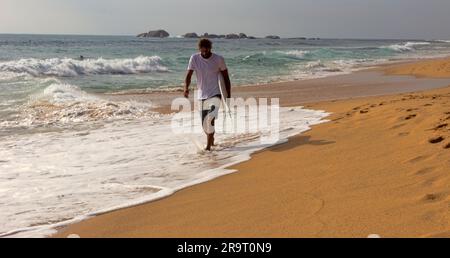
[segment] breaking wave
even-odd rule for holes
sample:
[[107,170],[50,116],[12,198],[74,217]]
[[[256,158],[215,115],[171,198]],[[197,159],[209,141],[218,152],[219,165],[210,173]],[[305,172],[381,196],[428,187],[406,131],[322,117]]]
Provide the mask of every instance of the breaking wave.
[[14,121],[3,121],[0,126],[6,128],[27,126],[28,127],[55,126],[60,127],[69,126],[74,123],[104,121],[127,120],[157,116],[157,113],[151,110],[154,106],[149,102],[141,102],[125,100],[123,101],[113,101],[94,95],[88,94],[78,87],[73,85],[60,83],[54,83],[47,87],[40,93],[30,97],[30,100],[19,108],[20,112]]
[[168,68],[162,65],[162,59],[158,56],[140,56],[133,59],[105,59],[101,58],[97,59],[91,59],[79,60],[68,58],[62,58],[40,59],[30,58],[0,63],[0,71],[7,73],[14,73],[18,75],[30,75],[36,77],[46,76],[69,77],[88,75],[115,74],[133,74],[157,72],[167,72]]
[[432,43],[428,42],[407,42],[403,44],[396,44],[388,46],[384,46],[380,48],[383,48],[392,50],[396,52],[408,52],[413,51],[415,50],[417,46],[422,46],[429,45]]
[[304,57],[310,53],[310,51],[298,50],[291,50],[289,51],[280,51],[281,53],[289,56],[293,56],[293,57],[301,59],[306,58]]

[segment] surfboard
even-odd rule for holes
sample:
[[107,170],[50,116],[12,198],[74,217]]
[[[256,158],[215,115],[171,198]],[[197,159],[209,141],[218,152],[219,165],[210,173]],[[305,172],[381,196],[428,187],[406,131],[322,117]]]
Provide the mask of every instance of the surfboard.
[[231,109],[227,101],[228,92],[227,91],[224,77],[223,76],[221,72],[219,75],[219,86],[222,98],[223,105],[226,112],[227,112],[231,119],[232,119]]

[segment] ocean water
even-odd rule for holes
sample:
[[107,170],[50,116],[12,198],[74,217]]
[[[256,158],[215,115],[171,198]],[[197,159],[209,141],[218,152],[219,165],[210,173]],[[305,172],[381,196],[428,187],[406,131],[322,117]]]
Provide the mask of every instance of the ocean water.
[[[92,120],[94,110],[100,110],[99,118],[135,118],[147,113],[150,103],[117,103],[113,105],[98,99],[94,99],[93,94],[181,89],[189,56],[196,52],[196,40],[175,38],[165,39],[142,39],[133,37],[75,36],[0,35],[0,135],[7,135],[12,131],[34,129],[64,121],[75,121]],[[450,51],[450,42],[443,40],[430,41],[396,40],[343,40],[333,39],[313,40],[293,39],[273,40],[260,39],[256,40],[215,40],[215,51],[226,58],[234,85],[260,84],[269,82],[305,79],[346,73],[372,65],[400,59],[448,55]],[[41,115],[50,112],[55,114],[48,117]]]
[[[198,150],[203,140],[201,133],[187,136],[170,134],[172,115],[163,115],[152,111],[153,103],[130,101],[112,101],[101,96],[108,93],[139,92],[175,90],[180,88],[190,55],[196,51],[196,40],[174,38],[166,39],[140,39],[132,37],[16,35],[0,35],[0,205],[0,236],[44,236],[54,233],[54,227],[83,219],[101,212],[161,198],[185,187],[233,172],[223,168],[248,159],[250,154],[267,146],[260,143],[261,134],[220,135],[215,153],[203,153]],[[215,40],[215,51],[226,58],[234,85],[243,86],[278,81],[297,80],[341,74],[383,63],[404,59],[450,55],[450,42],[443,40],[342,40],[332,39],[314,40],[292,39],[274,40],[258,39],[254,40]],[[280,108],[280,143],[293,135],[306,131],[312,125],[324,122],[326,112],[296,108]]]

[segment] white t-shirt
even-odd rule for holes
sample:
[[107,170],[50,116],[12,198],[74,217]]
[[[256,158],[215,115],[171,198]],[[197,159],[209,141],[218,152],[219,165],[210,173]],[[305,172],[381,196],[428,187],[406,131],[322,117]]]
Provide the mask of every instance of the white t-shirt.
[[192,70],[195,71],[197,78],[197,84],[199,92],[198,97],[199,100],[205,100],[221,94],[219,84],[219,76],[221,71],[228,70],[223,57],[219,55],[213,53],[211,57],[207,59],[203,58],[200,53],[198,53],[191,56],[189,63],[188,70]]

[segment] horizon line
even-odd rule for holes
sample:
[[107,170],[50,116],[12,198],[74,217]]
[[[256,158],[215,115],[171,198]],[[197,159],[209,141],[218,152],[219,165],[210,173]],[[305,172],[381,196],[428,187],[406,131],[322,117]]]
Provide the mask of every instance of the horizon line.
[[[412,40],[416,41],[421,40],[427,41],[442,40],[446,40],[445,38],[441,39],[435,39],[413,38],[386,38],[376,37],[372,38],[368,37],[321,37],[317,36],[313,37],[307,36],[292,36],[290,37],[281,37],[281,39],[298,39],[302,38],[311,39],[337,40]],[[93,34],[71,33],[8,33],[0,32],[0,35],[4,35],[31,36],[89,36],[112,37],[137,37],[138,34],[135,35],[131,34]],[[177,36],[172,36],[166,37],[169,39],[176,39],[183,35],[179,35]],[[264,37],[254,36],[258,39],[265,39]],[[159,39],[157,38],[148,38],[151,39]],[[182,39],[190,39],[188,38],[181,38]]]

